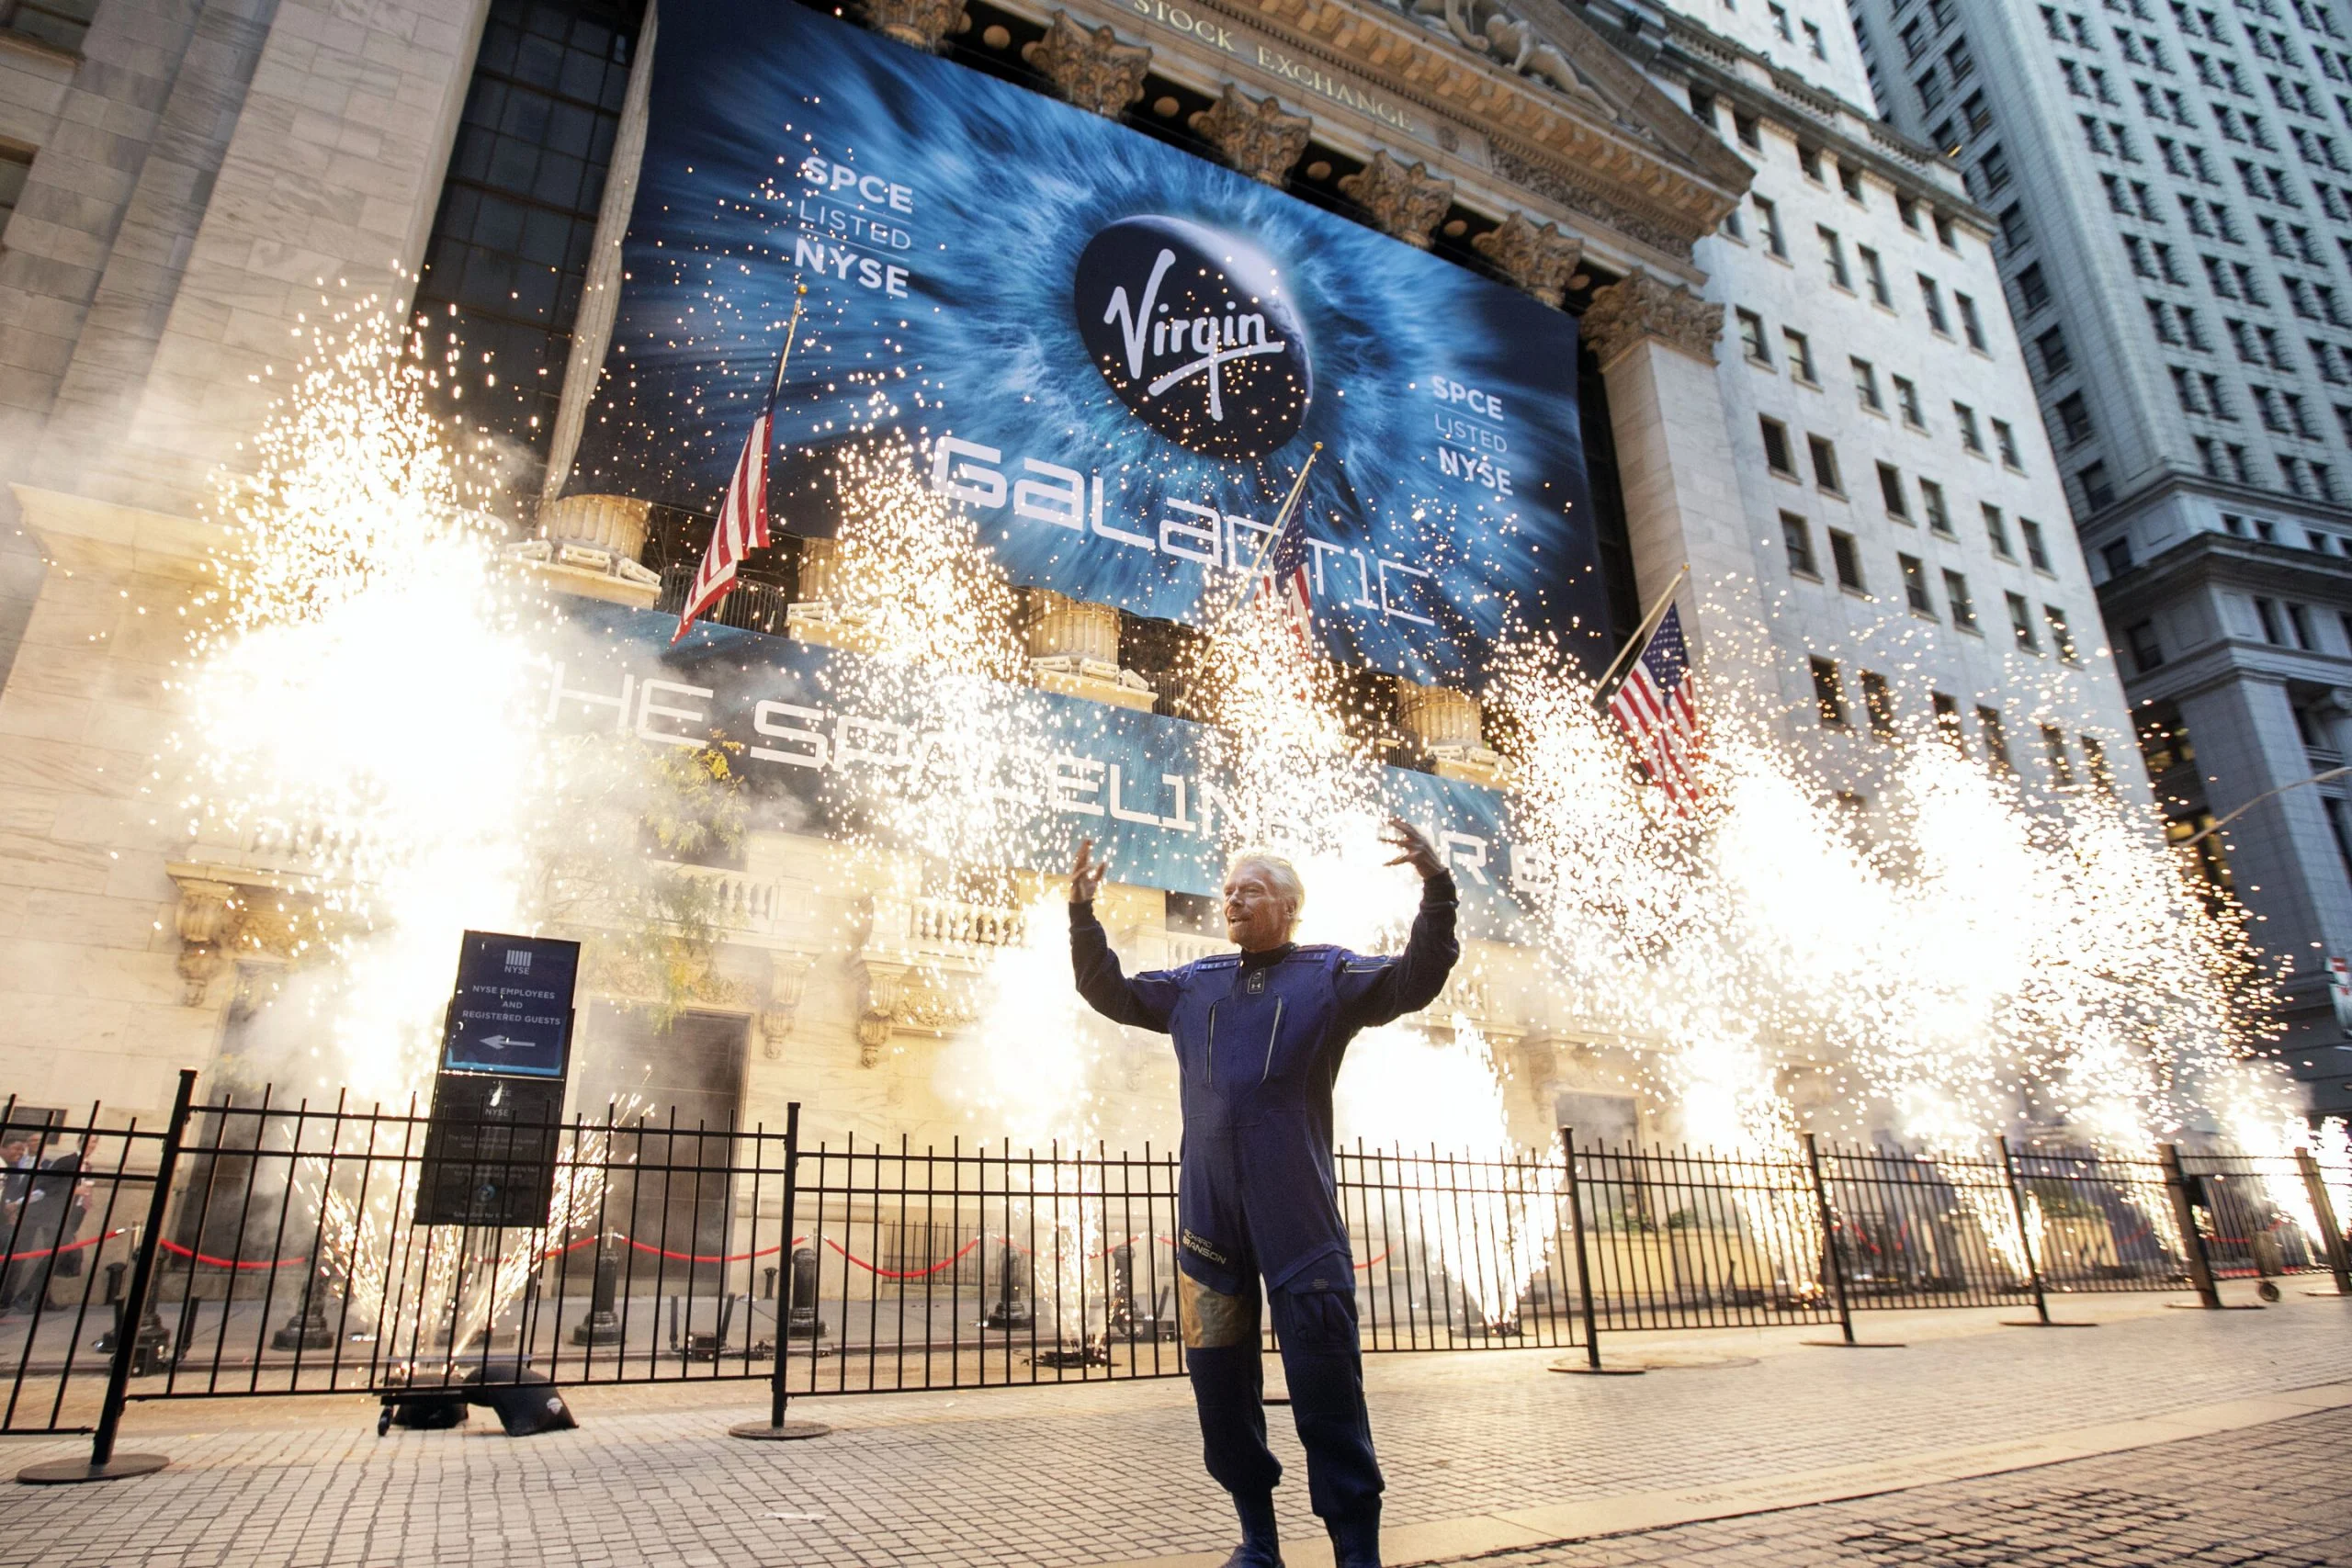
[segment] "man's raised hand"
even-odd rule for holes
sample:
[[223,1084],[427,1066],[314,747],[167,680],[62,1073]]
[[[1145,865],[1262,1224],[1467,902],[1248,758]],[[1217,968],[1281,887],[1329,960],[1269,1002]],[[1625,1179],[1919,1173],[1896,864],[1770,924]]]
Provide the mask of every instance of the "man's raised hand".
[[1075,903],[1091,902],[1096,895],[1107,867],[1107,857],[1098,861],[1091,856],[1091,842],[1090,839],[1082,840],[1071,867],[1070,902]]
[[1385,864],[1409,864],[1423,880],[1441,874],[1444,868],[1437,853],[1423,835],[1400,816],[1392,816],[1386,831],[1381,835],[1382,841],[1401,851]]

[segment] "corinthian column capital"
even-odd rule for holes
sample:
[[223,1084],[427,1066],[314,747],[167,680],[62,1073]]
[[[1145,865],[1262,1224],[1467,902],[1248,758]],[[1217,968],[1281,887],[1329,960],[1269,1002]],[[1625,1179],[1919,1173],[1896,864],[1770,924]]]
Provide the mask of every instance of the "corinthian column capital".
[[936,52],[946,37],[963,32],[970,24],[963,0],[858,0],[858,11],[870,28],[887,37],[928,52]]
[[1383,150],[1359,173],[1343,177],[1339,183],[1341,191],[1368,212],[1385,232],[1419,248],[1429,248],[1433,231],[1453,200],[1454,187],[1451,181],[1430,174],[1425,163],[1403,164]]
[[1281,187],[1289,170],[1304,152],[1313,128],[1310,118],[1287,112],[1275,98],[1252,99],[1228,82],[1216,104],[1190,117],[1190,127],[1209,141],[1233,168],[1262,182]]
[[1143,84],[1152,58],[1149,48],[1121,42],[1110,26],[1090,28],[1073,20],[1066,11],[1057,11],[1046,36],[1023,47],[1022,59],[1050,79],[1069,102],[1096,114],[1114,118],[1143,96]]
[[1537,225],[1522,212],[1514,210],[1498,228],[1474,237],[1472,243],[1519,287],[1541,302],[1556,309],[1562,306],[1569,281],[1580,264],[1584,243],[1581,237],[1563,233],[1549,221]]
[[1721,333],[1724,307],[1701,299],[1683,285],[1670,285],[1638,270],[1595,293],[1592,304],[1581,317],[1581,330],[1604,368],[1643,341],[1650,338],[1712,365],[1714,344]]

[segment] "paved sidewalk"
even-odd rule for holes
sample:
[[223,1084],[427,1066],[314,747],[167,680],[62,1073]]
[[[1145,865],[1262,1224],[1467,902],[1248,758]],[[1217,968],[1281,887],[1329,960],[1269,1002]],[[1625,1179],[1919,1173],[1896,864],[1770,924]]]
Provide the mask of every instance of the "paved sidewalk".
[[2344,1467],[2352,1448],[2352,1411],[2337,1411],[2249,1428],[2224,1444],[2190,1440],[1984,1479],[1926,1487],[1875,1498],[1651,1531],[1481,1559],[1481,1568],[2309,1568],[2352,1563],[2352,1483]]
[[[373,1434],[373,1404],[348,1399],[135,1405],[124,1447],[168,1452],[175,1467],[149,1479],[93,1488],[0,1488],[0,1566],[335,1568],[479,1562],[549,1568],[635,1564],[1038,1564],[1064,1568],[1221,1551],[1231,1541],[1223,1501],[1201,1472],[1187,1388],[1175,1382],[795,1402],[794,1413],[836,1423],[832,1438],[781,1446],[729,1440],[726,1423],[765,1415],[757,1384],[580,1392],[581,1431],[510,1442],[484,1417],[464,1432]],[[1610,1337],[1611,1354],[1686,1363],[1640,1378],[1587,1379],[1549,1373],[1556,1351],[1374,1357],[1367,1370],[1395,1540],[1445,1543],[1457,1522],[1568,1509],[1584,1523],[1560,1539],[1658,1524],[1658,1494],[1720,1495],[1708,1508],[1748,1510],[1803,1478],[1863,1466],[1898,1488],[1947,1480],[1954,1450],[1998,1448],[2014,1464],[2095,1450],[2059,1436],[2108,1427],[2140,1444],[2180,1434],[2149,1417],[2201,1421],[2203,1452],[2232,1455],[2290,1432],[2316,1431],[2335,1453],[2289,1469],[2347,1512],[2340,1413],[2277,1419],[2349,1396],[2318,1388],[2345,1379],[2352,1303],[2294,1294],[2267,1313],[2181,1313],[2143,1297],[2067,1301],[2065,1313],[2104,1321],[2097,1332],[2049,1333],[1998,1327],[1999,1314],[1871,1314],[1871,1336],[1909,1339],[1904,1351],[1802,1348],[1808,1329]],[[1894,1498],[1623,1537],[1519,1562],[1668,1562],[1855,1508],[1869,1529],[1915,1529]],[[1951,1518],[1953,1537],[1994,1535],[1968,1498],[2023,1495],[2079,1465],[1939,1488],[1923,1518]],[[1801,1534],[1786,1554],[1723,1562],[2102,1562],[1971,1548],[1955,1556],[1829,1558]],[[1295,1442],[1276,1412],[1284,1531],[1303,1545],[1317,1537]],[[0,1459],[14,1465],[71,1451],[56,1442],[8,1442]],[[2086,1489],[2124,1490],[2140,1460],[2122,1453]],[[2219,1528],[2200,1501],[2175,1524],[2190,1534]],[[2171,1560],[2286,1563],[2294,1556]],[[2241,1499],[2262,1470],[2230,1483]]]

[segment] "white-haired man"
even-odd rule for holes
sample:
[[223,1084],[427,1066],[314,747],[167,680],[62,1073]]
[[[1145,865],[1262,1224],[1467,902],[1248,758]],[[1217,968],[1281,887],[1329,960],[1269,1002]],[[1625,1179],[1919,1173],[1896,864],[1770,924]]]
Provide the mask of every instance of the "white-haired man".
[[1377,1568],[1381,1483],[1362,1387],[1353,1267],[1332,1170],[1332,1086],[1348,1043],[1357,1032],[1429,1005],[1457,959],[1454,885],[1425,838],[1398,818],[1384,838],[1422,878],[1422,900],[1404,953],[1385,958],[1291,941],[1305,893],[1293,866],[1271,853],[1245,852],[1231,863],[1223,889],[1227,934],[1242,951],[1127,978],[1091,909],[1105,868],[1082,843],[1071,871],[1071,946],[1077,989],[1096,1010],[1117,1021],[1171,1034],[1181,1071],[1183,1138],[1178,1221],[1180,1317],[1210,1475],[1232,1495],[1244,1536],[1226,1568],[1280,1568],[1272,1495],[1282,1467],[1267,1447],[1260,1358],[1259,1285],[1261,1275],[1284,1362],[1295,1422],[1306,1456],[1311,1506],[1330,1535],[1339,1568]]

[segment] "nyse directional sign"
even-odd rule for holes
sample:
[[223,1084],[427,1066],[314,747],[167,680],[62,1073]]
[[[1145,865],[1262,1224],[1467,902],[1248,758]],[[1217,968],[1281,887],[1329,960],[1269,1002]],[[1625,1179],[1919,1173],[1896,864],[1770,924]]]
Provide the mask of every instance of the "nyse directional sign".
[[572,1012],[572,995],[580,952],[578,942],[555,939],[509,936],[469,931],[464,934],[456,991],[448,1015],[441,1066],[446,1070],[560,1079],[566,1076]]
[[417,1224],[537,1227],[548,1222],[564,1098],[580,944],[567,941],[469,931],[463,937],[456,988],[450,1004],[420,1175],[416,1211]]

